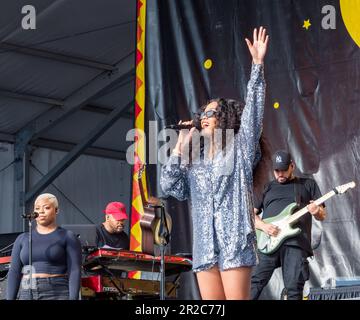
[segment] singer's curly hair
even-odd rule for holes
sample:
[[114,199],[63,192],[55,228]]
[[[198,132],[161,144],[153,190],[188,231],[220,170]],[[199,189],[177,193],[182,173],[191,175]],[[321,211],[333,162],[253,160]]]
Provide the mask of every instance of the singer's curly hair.
[[240,127],[241,121],[241,116],[245,105],[236,100],[232,99],[217,98],[211,100],[200,108],[200,112],[195,114],[194,120],[194,124],[197,129],[201,131],[201,124],[200,115],[206,108],[208,104],[213,102],[217,102],[216,113],[215,117],[217,118],[218,122],[218,129],[234,129],[235,134],[237,133]]
[[[218,128],[221,129],[234,129],[234,134],[238,133],[241,123],[241,118],[245,105],[244,103],[233,99],[217,98],[209,101],[200,108],[199,112],[194,115],[193,124],[201,132],[201,124],[200,115],[206,108],[209,103],[217,102],[216,112],[215,116],[218,121]],[[257,194],[260,194],[265,183],[269,171],[268,166],[271,161],[271,154],[269,145],[263,134],[262,134],[259,141],[261,153],[261,158],[254,169],[253,173],[254,189]],[[227,130],[223,130],[222,135],[223,144],[226,142],[225,136]]]

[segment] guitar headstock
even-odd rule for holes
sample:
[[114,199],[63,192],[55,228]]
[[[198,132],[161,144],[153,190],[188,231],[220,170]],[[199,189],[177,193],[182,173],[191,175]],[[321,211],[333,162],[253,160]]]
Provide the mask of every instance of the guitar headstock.
[[344,184],[335,188],[338,193],[340,194],[345,193],[348,189],[355,188],[356,184],[354,181],[351,181],[351,182]]

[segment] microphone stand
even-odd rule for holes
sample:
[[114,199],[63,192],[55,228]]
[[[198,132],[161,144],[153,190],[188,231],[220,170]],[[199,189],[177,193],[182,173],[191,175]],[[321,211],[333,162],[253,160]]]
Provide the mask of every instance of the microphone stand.
[[32,291],[33,287],[32,271],[32,220],[37,218],[38,214],[37,212],[32,212],[34,213],[27,214],[23,214],[22,216],[23,218],[28,220],[29,236],[29,263],[28,261],[29,269],[29,288],[30,300],[33,300],[33,295]]

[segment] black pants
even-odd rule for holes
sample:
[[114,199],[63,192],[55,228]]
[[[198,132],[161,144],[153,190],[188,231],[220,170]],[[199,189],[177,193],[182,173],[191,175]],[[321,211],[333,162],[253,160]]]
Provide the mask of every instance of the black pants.
[[309,269],[306,252],[300,248],[295,246],[283,245],[274,253],[270,255],[266,255],[258,252],[259,264],[254,269],[251,281],[251,299],[257,300],[259,297],[263,289],[268,283],[275,269],[281,266],[283,277],[285,287],[287,291],[287,300],[301,300],[303,297],[303,290],[305,281],[309,279]]
[[20,287],[19,294],[19,300],[69,300],[69,294],[68,277],[51,277],[47,278],[33,278],[33,288],[30,293],[29,279],[23,279]]

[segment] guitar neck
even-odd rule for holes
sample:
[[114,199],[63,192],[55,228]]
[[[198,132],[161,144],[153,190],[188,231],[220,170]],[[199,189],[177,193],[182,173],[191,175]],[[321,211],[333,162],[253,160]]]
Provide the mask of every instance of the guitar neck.
[[[140,170],[138,177],[138,182],[140,194],[143,205],[143,206],[147,206],[148,205],[147,200],[144,189],[142,181],[142,175],[145,168],[143,166]],[[146,178],[145,179],[146,181]]]
[[[310,211],[306,208],[308,207],[304,207],[292,215],[288,218],[288,221],[290,224],[295,222],[301,218],[304,215]],[[337,194],[334,190],[333,190],[316,200],[314,202],[316,205],[320,205],[333,196]]]

